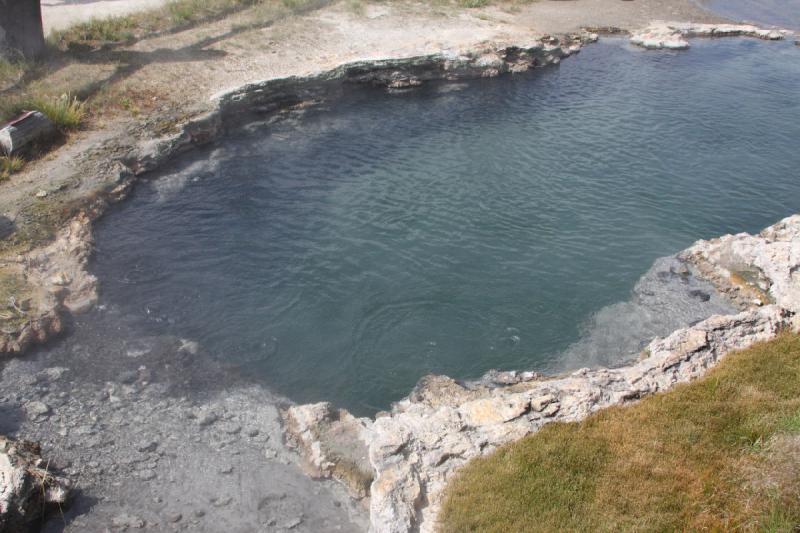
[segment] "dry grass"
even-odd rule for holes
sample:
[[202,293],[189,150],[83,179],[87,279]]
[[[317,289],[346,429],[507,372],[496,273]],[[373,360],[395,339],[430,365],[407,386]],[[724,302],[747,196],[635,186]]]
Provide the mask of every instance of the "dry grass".
[[60,131],[65,132],[78,128],[82,123],[87,113],[86,104],[70,93],[66,93],[59,96],[49,96],[43,91],[30,91],[30,93],[8,98],[5,102],[0,103],[0,120],[9,119],[25,111],[37,110],[47,116],[56,126]]
[[86,112],[85,104],[70,94],[64,94],[56,98],[52,98],[36,97],[22,104],[27,108],[35,109],[41,112],[49,118],[60,130],[65,131],[71,130],[79,127],[84,119]]
[[[290,14],[300,14],[322,7],[332,0],[173,0],[161,8],[139,12],[134,14],[96,19],[77,24],[67,29],[52,32],[48,39],[50,46],[60,50],[83,50],[114,44],[130,43],[150,36],[183,30],[204,22],[218,19],[245,9],[264,6],[272,14],[278,6],[283,7]],[[485,7],[491,0],[431,0],[431,4],[444,3],[469,8]],[[345,0],[346,7],[355,14],[360,15],[364,14],[368,0]],[[532,0],[514,0],[526,3]]]
[[31,70],[34,66],[30,63],[23,60],[9,60],[5,58],[0,58],[0,90],[3,90],[12,86],[19,82],[27,71]]
[[24,161],[21,157],[15,156],[8,156],[4,155],[0,157],[0,181],[6,181],[13,174],[20,171],[24,165]]
[[112,43],[129,43],[150,36],[186,29],[200,23],[217,19],[261,3],[262,0],[174,0],[160,8],[127,15],[96,19],[81,23],[64,30],[52,32],[49,38],[51,44],[60,50],[80,49]]
[[[604,410],[579,423],[553,423],[531,436],[468,464],[449,486],[440,519],[441,532],[600,531],[797,531],[800,526],[800,476],[778,475],[798,460],[797,446],[778,445],[788,439],[795,444],[800,433],[800,335],[785,334],[774,340],[731,355],[700,380],[648,398],[633,405]],[[796,454],[787,459],[787,448]]]

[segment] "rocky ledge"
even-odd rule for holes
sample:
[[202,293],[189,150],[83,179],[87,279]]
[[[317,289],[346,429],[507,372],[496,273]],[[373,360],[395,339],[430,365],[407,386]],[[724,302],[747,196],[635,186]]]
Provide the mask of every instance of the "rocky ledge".
[[67,479],[53,472],[48,463],[41,458],[39,446],[33,442],[12,440],[5,437],[0,437],[0,531],[11,532],[27,531],[49,514],[58,510],[65,506],[70,495],[71,484]]
[[767,40],[781,40],[792,33],[786,30],[761,28],[757,26],[746,24],[706,24],[671,22],[656,22],[645,28],[632,33],[630,39],[632,44],[648,49],[673,49],[680,50],[689,48],[689,43],[687,39],[697,37],[718,37],[741,36],[754,37]]
[[652,341],[634,364],[619,368],[581,369],[571,374],[547,379],[533,372],[493,372],[477,383],[460,383],[443,376],[424,377],[409,397],[395,404],[389,413],[379,413],[375,419],[356,418],[325,403],[290,407],[284,414],[289,441],[299,447],[314,476],[332,476],[342,481],[356,498],[369,498],[371,532],[433,531],[445,485],[457,469],[472,458],[487,453],[508,442],[535,431],[550,421],[577,421],[602,408],[631,401],[700,376],[727,353],[773,337],[783,329],[799,329],[796,314],[800,301],[800,214],[786,219],[756,235],[740,234],[697,243],[677,256],[686,266],[686,272],[708,280],[742,309],[736,315],[716,316]]

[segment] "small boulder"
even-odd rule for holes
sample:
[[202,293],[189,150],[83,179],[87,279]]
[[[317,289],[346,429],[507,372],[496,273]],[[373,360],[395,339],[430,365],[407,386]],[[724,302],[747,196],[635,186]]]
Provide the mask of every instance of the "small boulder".
[[42,113],[38,111],[29,111],[22,114],[6,124],[0,130],[0,151],[9,154],[17,154],[24,151],[33,143],[37,141],[45,140],[54,136],[56,132],[54,124]]
[[25,410],[29,417],[29,418],[34,419],[47,417],[51,412],[50,406],[43,402],[39,401],[32,401],[25,404]]
[[70,496],[71,482],[65,478],[43,466],[48,464],[41,458],[39,444],[27,441],[16,441],[0,436],[0,531],[26,531],[49,514],[65,507]]

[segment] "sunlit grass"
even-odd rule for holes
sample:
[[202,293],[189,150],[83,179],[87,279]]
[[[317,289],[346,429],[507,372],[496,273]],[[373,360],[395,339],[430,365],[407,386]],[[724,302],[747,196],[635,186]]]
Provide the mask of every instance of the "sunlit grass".
[[24,111],[38,110],[49,118],[60,131],[67,131],[78,128],[86,117],[86,104],[70,94],[64,94],[58,97],[50,97],[42,95],[29,96],[9,101],[0,107],[0,117],[10,118]]
[[552,423],[539,432],[468,464],[448,487],[439,526],[441,532],[628,531],[794,531],[800,526],[800,476],[787,475],[787,466],[800,463],[800,335],[785,334],[774,340],[728,356],[702,379],[647,398],[633,405],[604,410],[579,423]]
[[66,29],[52,32],[49,39],[52,44],[62,49],[68,49],[85,44],[128,42],[153,34],[182,28],[231,13],[257,4],[260,0],[172,0],[160,8],[122,16],[114,16],[80,23]]

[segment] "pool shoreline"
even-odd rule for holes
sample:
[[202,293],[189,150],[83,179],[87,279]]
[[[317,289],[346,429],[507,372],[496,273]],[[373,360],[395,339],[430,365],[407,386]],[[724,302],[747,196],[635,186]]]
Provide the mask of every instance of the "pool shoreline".
[[[114,173],[113,185],[71,206],[77,214],[58,233],[53,242],[19,256],[9,267],[37,289],[24,308],[29,319],[12,332],[2,331],[0,352],[15,356],[62,333],[66,316],[87,311],[97,303],[97,279],[87,270],[92,251],[91,224],[131,191],[139,176],[156,169],[176,155],[207,144],[260,112],[262,120],[280,120],[334,96],[348,83],[371,84],[392,91],[407,91],[427,81],[493,77],[556,64],[598,37],[586,32],[522,45],[486,47],[459,54],[441,54],[350,63],[312,76],[281,78],[255,82],[215,95],[214,109],[177,127],[177,132],[139,144],[134,159],[126,156],[107,163]],[[415,416],[451,416],[456,408],[483,432],[475,449],[480,453],[528,431],[505,424],[536,413],[534,425],[555,419],[574,420],[596,409],[635,398],[696,376],[728,351],[774,336],[781,328],[797,328],[793,317],[798,307],[793,295],[773,297],[779,305],[760,300],[765,291],[749,281],[737,288],[721,261],[708,259],[720,243],[702,241],[679,256],[698,276],[715,284],[720,292],[741,295],[742,314],[720,318],[716,317],[650,344],[650,356],[634,367],[643,369],[641,375],[632,377],[623,369],[577,372],[561,379],[565,388],[555,392],[545,389],[557,382],[515,372],[498,373],[491,388],[481,389],[479,396],[461,396],[460,385],[445,377],[426,380],[394,408],[400,418],[406,409],[422,409]],[[290,434],[307,451],[314,475],[342,477],[361,499],[370,491],[373,531],[430,531],[434,524],[438,491],[455,467],[452,457],[468,458],[469,453],[437,448],[438,458],[431,457],[425,471],[404,462],[412,436],[391,425],[395,412],[369,423],[319,404],[288,408],[285,415]],[[356,435],[356,440],[368,439],[368,461],[375,477],[366,489],[363,471],[319,456],[319,428],[337,422]],[[800,219],[792,218],[765,232],[790,236],[789,242],[796,243]],[[452,396],[455,390],[457,398],[449,413],[423,398]],[[433,439],[438,447],[447,434],[431,434],[425,426],[415,442]],[[574,388],[587,396],[571,404],[561,395]],[[515,390],[514,397],[494,394],[507,387]],[[781,272],[795,267],[775,262],[774,270]],[[765,266],[763,254],[750,259]],[[646,371],[652,380],[644,384],[640,383]],[[594,398],[596,392],[606,391],[606,398]],[[776,286],[774,271],[769,278],[770,286]],[[676,367],[680,376],[671,381]]]

